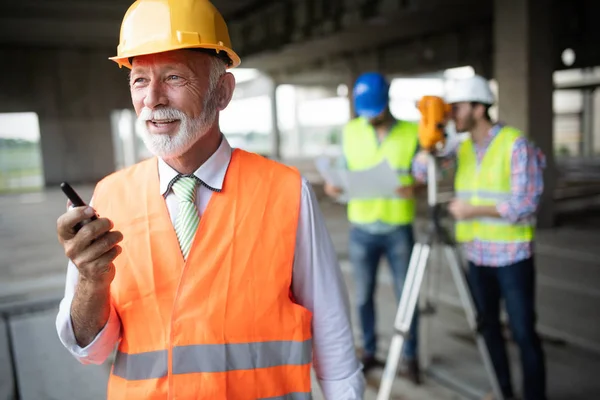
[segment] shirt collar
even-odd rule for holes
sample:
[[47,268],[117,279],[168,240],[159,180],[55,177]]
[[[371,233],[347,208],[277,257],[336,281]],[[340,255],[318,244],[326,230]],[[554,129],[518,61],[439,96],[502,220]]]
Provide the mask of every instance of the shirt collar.
[[492,138],[496,136],[504,126],[503,124],[498,122],[493,125],[489,132],[489,136]]
[[[203,185],[213,191],[221,191],[226,173],[228,167],[231,159],[232,149],[226,138],[223,135],[221,143],[217,150],[211,155],[207,161],[200,166],[193,174]],[[158,159],[158,170],[160,186],[160,192],[165,197],[170,189],[170,184],[179,173],[167,164],[160,156]]]

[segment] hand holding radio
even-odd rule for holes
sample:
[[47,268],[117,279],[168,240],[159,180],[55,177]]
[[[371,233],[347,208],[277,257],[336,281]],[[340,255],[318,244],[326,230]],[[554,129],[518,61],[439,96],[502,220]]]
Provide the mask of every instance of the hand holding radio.
[[99,218],[91,207],[87,206],[67,183],[63,183],[61,187],[73,205],[69,210],[58,218],[57,225],[57,232],[59,241],[63,246],[66,256],[75,264],[79,271],[80,278],[95,285],[110,285],[115,275],[113,261],[122,251],[118,243],[123,240],[123,235],[117,231],[112,231],[113,222],[106,218]]

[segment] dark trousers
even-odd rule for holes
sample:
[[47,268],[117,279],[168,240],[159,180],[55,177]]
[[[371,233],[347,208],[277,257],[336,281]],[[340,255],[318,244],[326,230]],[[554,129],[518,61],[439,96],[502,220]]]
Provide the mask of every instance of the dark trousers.
[[535,325],[536,321],[535,304],[535,276],[534,259],[530,258],[508,266],[498,267],[477,266],[469,262],[469,279],[474,299],[484,326],[483,335],[488,346],[501,388],[505,397],[514,397],[507,354],[504,339],[502,335],[500,321],[500,299],[504,299],[512,336],[519,348],[523,378],[523,392],[524,400],[546,400],[546,381],[545,358],[540,339],[536,332]]

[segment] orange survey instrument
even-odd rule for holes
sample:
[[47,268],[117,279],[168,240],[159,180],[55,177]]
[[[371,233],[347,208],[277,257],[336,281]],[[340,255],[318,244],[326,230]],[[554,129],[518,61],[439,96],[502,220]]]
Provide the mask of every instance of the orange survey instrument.
[[417,102],[417,106],[421,114],[421,119],[419,125],[419,141],[422,149],[427,150],[437,149],[443,146],[445,141],[444,128],[451,109],[450,105],[446,104],[442,98],[437,96],[425,96]]

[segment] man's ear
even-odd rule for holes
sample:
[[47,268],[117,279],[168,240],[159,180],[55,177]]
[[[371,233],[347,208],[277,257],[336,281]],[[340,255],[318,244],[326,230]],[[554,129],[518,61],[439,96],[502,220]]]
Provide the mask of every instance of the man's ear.
[[224,110],[228,105],[232,99],[236,84],[234,75],[227,71],[220,79],[217,88],[217,107],[219,111]]
[[473,110],[475,118],[479,120],[479,119],[483,119],[485,115],[486,107],[482,104],[478,104],[480,103],[476,104]]

